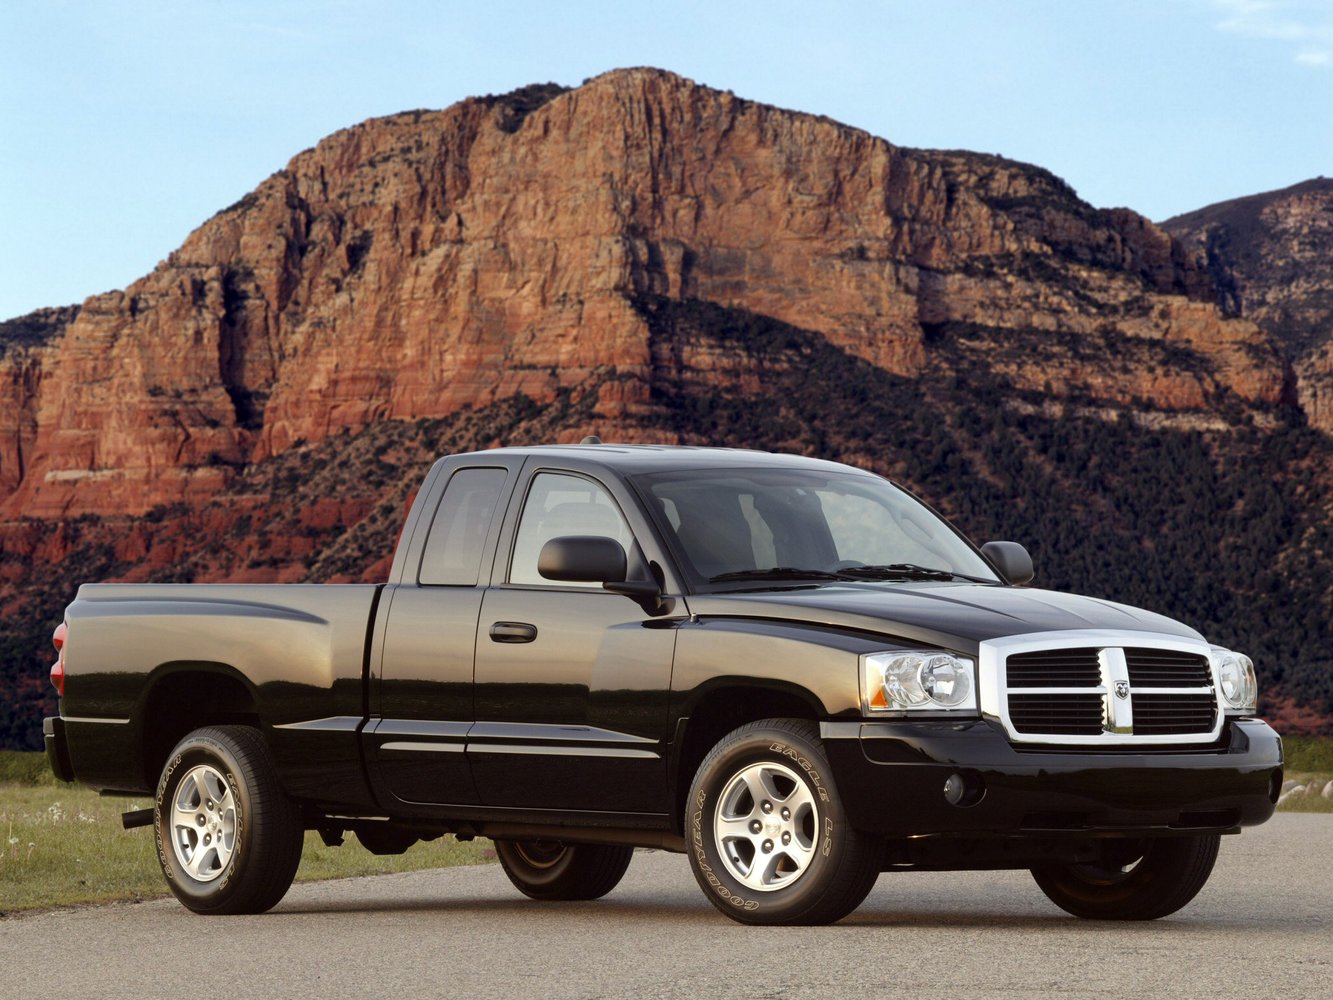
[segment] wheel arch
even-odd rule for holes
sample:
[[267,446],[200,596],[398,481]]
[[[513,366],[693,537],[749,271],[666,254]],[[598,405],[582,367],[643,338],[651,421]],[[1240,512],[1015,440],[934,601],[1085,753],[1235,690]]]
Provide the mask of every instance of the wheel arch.
[[156,788],[159,776],[171,751],[181,739],[196,729],[212,725],[246,725],[258,729],[261,725],[257,696],[251,683],[231,664],[213,661],[172,661],[160,665],[150,673],[135,713],[141,749],[141,763],[146,788]]
[[709,682],[697,691],[679,720],[674,734],[671,781],[673,830],[683,835],[687,796],[694,775],[707,754],[724,735],[745,724],[767,718],[799,718],[817,722],[827,717],[827,711],[818,698],[809,690],[793,683],[748,677],[721,677]]

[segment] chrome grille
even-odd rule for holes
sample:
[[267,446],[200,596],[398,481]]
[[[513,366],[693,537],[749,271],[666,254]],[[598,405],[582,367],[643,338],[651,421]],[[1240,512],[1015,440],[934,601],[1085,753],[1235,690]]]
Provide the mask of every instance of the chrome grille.
[[1010,656],[1008,660],[1008,685],[1009,689],[1020,688],[1071,687],[1097,687],[1100,683],[1099,651],[1095,648],[1074,648],[1038,651]]
[[1154,687],[1211,687],[1212,681],[1209,660],[1204,656],[1176,651],[1141,648],[1126,648],[1124,652],[1130,681],[1135,688]]
[[[1083,632],[1011,637],[982,643],[982,663],[991,663],[995,679],[991,704],[1015,743],[1130,745],[1134,744],[1206,742],[1218,737],[1222,720],[1207,645],[1194,640],[1145,633]],[[988,700],[983,690],[983,711]]]
[[1153,694],[1139,693],[1134,698],[1134,733],[1139,735],[1152,734],[1157,735],[1207,733],[1213,728],[1217,709],[1216,697],[1211,694]]
[[1011,694],[1009,704],[1010,719],[1019,732],[1071,735],[1097,735],[1103,731],[1104,709],[1102,695],[1095,694]]

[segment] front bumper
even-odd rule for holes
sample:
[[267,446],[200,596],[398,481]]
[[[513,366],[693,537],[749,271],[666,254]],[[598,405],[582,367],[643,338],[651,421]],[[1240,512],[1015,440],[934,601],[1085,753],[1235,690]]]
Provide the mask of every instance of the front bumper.
[[[1282,750],[1280,737],[1261,720],[1229,720],[1217,746],[1136,748],[1131,751],[1075,752],[1078,748],[1052,746],[1015,748],[998,725],[984,720],[965,722],[829,722],[820,727],[831,768],[851,825],[864,831],[899,837],[939,835],[1010,836],[1221,831],[1262,823],[1272,815],[1282,780]],[[955,794],[960,784],[966,791],[956,806],[945,795],[946,782],[956,774]]]
[[65,782],[73,782],[75,779],[70,759],[64,721],[61,717],[45,717],[43,723],[44,745],[48,762],[53,772],[58,779]]

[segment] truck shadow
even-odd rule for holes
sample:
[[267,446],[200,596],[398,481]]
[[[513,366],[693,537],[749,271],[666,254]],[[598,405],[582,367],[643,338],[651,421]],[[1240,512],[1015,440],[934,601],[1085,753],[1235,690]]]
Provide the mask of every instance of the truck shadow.
[[[765,929],[734,924],[702,900],[649,898],[579,902],[537,902],[521,898],[425,898],[392,900],[355,898],[321,901],[301,900],[281,904],[264,919],[312,915],[436,914],[478,918],[585,919],[650,924],[715,924],[719,932],[736,931],[764,933]],[[1028,913],[970,908],[951,910],[865,906],[836,924],[817,929],[823,934],[869,927],[933,929],[991,928],[997,930],[1035,930],[1103,934],[1110,928],[1148,933],[1231,931],[1247,922],[1213,915],[1195,918],[1179,916],[1145,923],[1082,920],[1060,913]],[[1266,929],[1274,929],[1273,920],[1265,920]],[[1293,930],[1302,922],[1291,921]],[[794,928],[775,928],[779,931],[790,931]]]
[[520,897],[513,899],[466,898],[448,899],[424,898],[410,900],[348,899],[321,901],[282,902],[265,916],[274,917],[319,914],[347,914],[351,915],[416,913],[463,914],[480,917],[504,915],[537,917],[583,915],[604,919],[640,919],[648,917],[670,920],[692,920],[715,913],[704,900],[694,903],[648,900],[618,903],[610,901],[537,902]]

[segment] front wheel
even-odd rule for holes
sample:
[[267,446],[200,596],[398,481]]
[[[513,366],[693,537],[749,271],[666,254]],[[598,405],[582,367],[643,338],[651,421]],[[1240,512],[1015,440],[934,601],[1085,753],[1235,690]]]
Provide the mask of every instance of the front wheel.
[[772,718],[742,726],[722,739],[700,765],[690,792],[686,821],[687,854],[698,883],[714,906],[736,921],[753,924],[824,924],[843,918],[862,902],[880,874],[881,843],[854,830],[845,815],[817,730],[809,721]]
[[1074,916],[1092,919],[1117,920],[1152,920],[1174,913],[1190,902],[1206,883],[1217,857],[1221,835],[1211,834],[1187,837],[1132,840],[1110,840],[1103,843],[1100,860],[1092,864],[1054,865],[1031,869],[1034,880],[1051,901]]
[[159,862],[172,892],[188,909],[201,914],[253,914],[268,910],[284,896],[295,876],[303,846],[303,829],[299,812],[282,790],[267,746],[258,731],[245,726],[220,726],[198,729],[182,740],[170,754],[159,782],[155,804],[155,835]]
[[609,893],[622,879],[632,858],[633,847],[587,844],[567,844],[554,840],[513,841],[496,840],[495,847],[501,866],[515,887],[531,898],[544,901],[597,899]]

